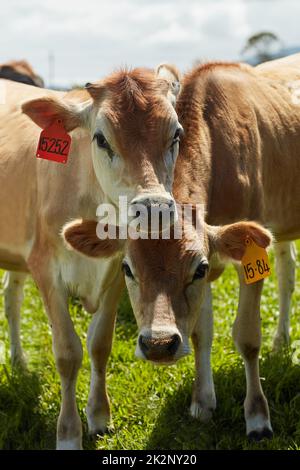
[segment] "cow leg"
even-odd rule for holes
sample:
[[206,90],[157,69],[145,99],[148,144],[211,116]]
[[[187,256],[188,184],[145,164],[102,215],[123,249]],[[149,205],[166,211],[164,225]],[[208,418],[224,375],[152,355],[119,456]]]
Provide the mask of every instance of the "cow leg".
[[31,269],[34,278],[41,292],[46,310],[52,329],[52,343],[57,369],[59,373],[61,382],[61,395],[62,399],[60,412],[57,427],[57,449],[61,450],[82,449],[82,426],[76,403],[76,382],[78,373],[82,360],[82,346],[79,338],[76,333],[69,313],[68,304],[68,294],[64,285],[61,281],[59,275],[60,270],[58,265],[54,265],[51,272],[45,267],[39,266],[35,272],[35,268],[37,261]]
[[276,264],[276,270],[278,279],[279,293],[279,321],[273,344],[273,348],[276,352],[283,346],[289,344],[290,315],[290,307],[291,299],[295,286],[295,279],[296,249],[295,244],[291,242],[279,242],[274,244]]
[[59,373],[61,382],[61,395],[62,399],[60,413],[57,425],[57,450],[82,449],[82,426],[76,403],[76,383],[78,374],[82,361],[82,346],[80,340],[75,331],[74,326],[69,314],[68,305],[68,297],[66,292],[60,291],[56,288],[46,296],[46,304],[52,326],[53,344],[53,348],[57,369]]
[[20,311],[23,300],[23,289],[25,280],[27,275],[24,273],[14,272],[10,271],[5,273],[4,280],[4,296],[5,314],[8,321],[9,329],[10,343],[11,361],[13,366],[18,366],[25,367],[26,363],[24,354],[22,349],[20,337]]
[[247,387],[247,391],[244,406],[247,434],[249,438],[259,440],[265,437],[269,438],[273,435],[270,419],[268,405],[261,386],[259,374],[259,356],[261,341],[260,299],[263,285],[263,281],[259,281],[250,285],[246,285],[244,279],[241,266],[235,268],[238,272],[240,281],[240,288],[238,312],[236,319],[233,326],[233,338],[237,348],[243,358],[245,367]]
[[195,352],[196,377],[193,387],[192,401],[190,411],[192,416],[201,420],[202,421],[206,421],[210,419],[216,407],[216,400],[210,359],[213,336],[213,321],[212,302],[211,287],[208,283],[205,290],[205,295],[201,309],[200,314],[192,334],[192,339]]
[[91,380],[90,391],[86,410],[88,423],[89,433],[91,435],[103,434],[109,428],[110,420],[110,405],[106,387],[106,368],[108,359],[111,351],[114,328],[117,308],[124,285],[124,277],[121,271],[120,260],[112,260],[109,272],[114,271],[110,285],[104,289],[104,292],[101,297],[101,303],[97,311],[94,315],[88,333],[87,345],[91,361]]

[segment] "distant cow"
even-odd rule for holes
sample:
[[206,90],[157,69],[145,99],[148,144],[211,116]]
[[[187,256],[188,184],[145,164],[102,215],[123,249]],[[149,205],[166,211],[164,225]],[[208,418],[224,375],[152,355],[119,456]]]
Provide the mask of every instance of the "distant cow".
[[[173,194],[178,203],[202,204],[206,212],[198,213],[203,225],[203,237],[199,238],[191,222],[182,240],[129,240],[123,264],[127,286],[139,329],[137,352],[139,357],[159,363],[172,363],[189,352],[188,337],[192,337],[195,350],[196,376],[190,414],[201,419],[209,418],[216,405],[215,394],[210,360],[213,327],[209,281],[219,277],[224,265],[216,255],[222,255],[230,259],[241,260],[245,250],[247,236],[264,248],[270,243],[270,234],[254,223],[236,221],[246,219],[261,222],[272,230],[276,241],[286,243],[300,236],[300,109],[299,102],[300,54],[280,63],[270,63],[267,71],[240,64],[209,63],[197,67],[184,77],[177,107],[178,116],[184,130],[175,171]],[[255,439],[272,436],[268,404],[262,390],[259,374],[259,354],[261,341],[260,322],[260,302],[263,280],[246,286],[241,266],[236,264],[240,280],[240,292],[238,312],[233,329],[234,340],[244,360],[246,373],[247,389],[245,404],[247,434]],[[90,256],[101,255],[103,243],[96,235],[96,221],[92,230],[91,222],[75,221],[65,228],[65,238],[72,247]],[[197,249],[191,252],[186,246],[191,240]],[[116,252],[119,246],[113,241]]]
[[[175,204],[171,193],[175,162],[178,152],[178,131],[180,127],[174,106],[177,90],[175,86],[176,78],[170,66],[171,80],[159,71],[144,69],[121,70],[101,81],[88,85],[87,89],[65,93],[36,88],[6,80],[1,81],[6,101],[0,105],[0,221],[0,267],[7,270],[5,281],[5,309],[10,328],[11,352],[13,362],[23,362],[23,356],[19,334],[19,319],[24,281],[27,273],[31,274],[39,287],[53,331],[53,346],[57,367],[61,378],[62,402],[57,431],[57,449],[81,449],[82,425],[77,409],[75,392],[77,376],[82,360],[81,342],[74,329],[68,310],[68,299],[71,293],[77,295],[87,310],[94,314],[88,337],[88,346],[92,361],[92,378],[87,415],[90,433],[102,432],[107,428],[109,413],[109,402],[106,394],[105,375],[102,365],[111,349],[102,335],[101,325],[106,327],[105,336],[110,335],[113,328],[118,292],[122,289],[124,281],[117,256],[106,262],[89,260],[67,250],[60,235],[61,228],[67,221],[76,217],[95,217],[98,203],[109,201],[117,206],[120,194],[127,196],[130,205],[143,204],[148,209],[164,202],[167,212]],[[68,163],[64,165],[35,157],[41,129],[56,122],[73,136]],[[108,304],[108,309],[103,311],[103,304]]]
[[36,74],[28,62],[24,60],[20,61],[13,61],[2,64],[0,64],[0,79],[6,79],[34,86],[44,88],[44,81],[40,76]]

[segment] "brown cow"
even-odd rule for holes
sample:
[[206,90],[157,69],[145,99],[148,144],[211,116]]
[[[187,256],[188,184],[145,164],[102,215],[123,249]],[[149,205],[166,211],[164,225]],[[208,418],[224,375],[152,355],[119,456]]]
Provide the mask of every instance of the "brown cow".
[[[82,347],[69,315],[68,300],[70,293],[79,296],[88,311],[95,313],[88,337],[88,345],[92,360],[92,376],[88,410],[89,429],[91,433],[105,431],[109,417],[109,403],[106,394],[104,371],[101,364],[111,347],[103,342],[101,325],[113,329],[116,304],[114,300],[124,281],[118,266],[118,256],[106,262],[84,259],[81,255],[67,251],[60,236],[61,227],[73,217],[96,217],[96,208],[100,202],[108,201],[118,206],[118,195],[126,195],[133,208],[138,203],[145,203],[148,209],[164,202],[169,209],[174,203],[171,193],[175,160],[178,152],[178,134],[180,127],[173,105],[178,91],[176,73],[170,66],[167,74],[144,69],[120,70],[100,82],[88,86],[88,90],[80,90],[64,93],[44,90],[5,80],[0,81],[4,103],[0,105],[0,221],[0,267],[9,271],[5,280],[5,309],[10,327],[12,362],[24,362],[19,335],[19,317],[23,286],[26,274],[30,272],[40,289],[53,331],[53,348],[62,386],[62,406],[58,422],[57,448],[81,448],[81,423],[76,404],[75,390],[77,375],[82,359]],[[41,129],[58,120],[73,137],[68,163],[64,165],[36,158],[35,154]],[[114,282],[116,294],[107,288]],[[103,305],[108,307],[104,316]]]
[[[210,352],[212,341],[212,323],[210,291],[207,281],[217,277],[223,268],[215,253],[239,260],[243,255],[246,237],[250,237],[262,246],[267,246],[270,240],[267,233],[253,223],[234,223],[244,219],[256,220],[271,228],[277,241],[288,242],[300,236],[300,187],[298,183],[300,172],[300,109],[297,94],[300,76],[300,54],[291,59],[269,65],[266,70],[257,70],[245,65],[217,63],[201,65],[185,76],[177,106],[178,115],[184,130],[180,152],[175,169],[174,196],[177,201],[203,205],[206,213],[203,238],[198,239],[192,223],[183,240],[130,240],[123,263],[128,290],[139,328],[137,352],[140,357],[157,362],[172,363],[189,352],[188,337],[192,337],[195,349],[196,375],[191,410],[193,416],[207,419],[216,405],[210,361]],[[272,436],[268,405],[262,390],[259,377],[260,325],[260,300],[263,281],[246,286],[240,265],[236,265],[240,280],[240,293],[238,313],[233,329],[234,340],[245,362],[247,385],[245,408],[247,434],[256,439]],[[88,238],[99,257],[103,241],[96,238],[95,229],[85,231],[86,221],[70,224],[65,231],[65,238],[71,246],[88,254]],[[197,250],[189,251],[185,243],[191,238],[196,242]],[[199,316],[199,308],[206,290],[206,298]]]
[[20,61],[11,61],[0,65],[0,79],[6,79],[26,84],[34,86],[44,88],[44,81],[40,76],[36,74],[28,62],[24,60]]

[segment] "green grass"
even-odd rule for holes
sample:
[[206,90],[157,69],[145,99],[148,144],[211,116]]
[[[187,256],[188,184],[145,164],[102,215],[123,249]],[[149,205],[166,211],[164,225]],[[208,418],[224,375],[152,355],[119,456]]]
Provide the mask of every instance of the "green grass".
[[[204,425],[192,419],[188,414],[194,371],[192,355],[182,360],[175,366],[158,368],[136,359],[134,355],[137,329],[127,297],[124,297],[120,306],[113,349],[108,368],[108,388],[111,399],[115,432],[93,442],[88,439],[84,410],[88,394],[89,374],[89,363],[85,343],[90,316],[84,312],[76,301],[72,303],[71,312],[77,331],[85,348],[83,366],[79,375],[77,396],[80,411],[84,425],[84,448],[89,449],[300,449],[300,368],[290,351],[275,356],[271,354],[272,338],[277,324],[278,314],[276,279],[274,274],[265,283],[262,305],[263,346],[261,354],[261,375],[265,392],[268,399],[275,436],[272,440],[254,444],[248,442],[245,436],[245,425],[243,415],[243,402],[245,394],[245,379],[242,361],[236,352],[231,337],[231,329],[237,306],[238,283],[233,267],[228,267],[225,273],[213,286],[215,321],[215,335],[212,358],[217,398],[217,409],[211,422]],[[26,286],[26,295],[22,311],[22,342],[28,358],[29,370],[26,374],[13,373],[10,367],[8,349],[8,331],[3,309],[2,287],[0,290],[0,340],[4,341],[6,349],[6,364],[0,366],[0,449],[47,449],[55,447],[55,431],[60,401],[60,388],[51,349],[51,334],[38,292],[32,281],[27,281]],[[292,341],[300,340],[300,316],[298,312],[300,293],[298,278],[292,306]]]

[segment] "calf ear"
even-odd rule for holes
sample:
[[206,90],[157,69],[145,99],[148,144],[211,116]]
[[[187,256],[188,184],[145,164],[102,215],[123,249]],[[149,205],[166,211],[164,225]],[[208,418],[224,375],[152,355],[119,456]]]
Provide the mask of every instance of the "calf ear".
[[57,98],[49,96],[28,101],[22,104],[22,112],[29,116],[37,125],[43,129],[57,120],[60,120],[68,133],[77,127],[83,125],[84,121],[82,108],[77,104],[57,99]]
[[75,250],[89,257],[98,258],[107,258],[112,256],[121,250],[122,246],[118,239],[100,239],[97,235],[97,222],[92,220],[85,220],[79,219],[66,224],[63,228],[62,235],[68,248]]
[[175,106],[177,97],[180,91],[180,73],[176,67],[172,65],[168,64],[162,64],[157,67],[156,72],[158,78],[163,80],[163,82],[167,84],[167,95],[171,102],[173,106]]
[[208,231],[210,244],[212,251],[217,251],[220,255],[239,261],[241,260],[245,253],[246,247],[246,239],[250,238],[260,247],[265,248],[269,246],[272,240],[272,236],[271,233],[260,225],[254,222],[240,222],[220,227],[208,226]]

